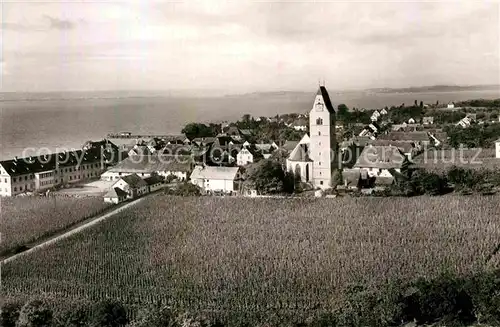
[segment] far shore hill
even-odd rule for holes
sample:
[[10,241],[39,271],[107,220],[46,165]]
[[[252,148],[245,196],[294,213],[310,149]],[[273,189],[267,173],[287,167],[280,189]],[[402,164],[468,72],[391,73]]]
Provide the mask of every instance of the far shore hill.
[[[60,100],[109,99],[134,98],[149,98],[156,97],[160,98],[169,97],[183,98],[202,97],[259,98],[287,96],[285,97],[300,97],[306,95],[310,95],[311,92],[301,91],[263,91],[247,93],[226,93],[220,90],[131,90],[119,90],[117,91],[72,91],[50,92],[0,92],[0,102],[11,101],[37,101]],[[500,91],[500,85],[491,84],[493,85],[439,85],[398,88],[377,88],[354,90],[338,90],[332,89],[328,91],[333,94],[392,94],[442,92],[481,91]]]

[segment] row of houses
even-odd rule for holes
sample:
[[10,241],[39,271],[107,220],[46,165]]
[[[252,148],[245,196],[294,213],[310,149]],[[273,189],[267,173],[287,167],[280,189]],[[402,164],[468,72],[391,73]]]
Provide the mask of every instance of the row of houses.
[[87,180],[94,179],[98,179],[103,171],[111,165],[117,162],[121,156],[117,148],[105,141],[88,142],[84,145],[82,150],[78,150],[51,154],[44,154],[40,155],[1,161],[0,164],[0,196],[13,196],[25,193],[42,192],[54,188],[78,183]]
[[122,177],[111,186],[109,190],[104,196],[104,202],[116,204],[132,199],[160,190],[164,185],[164,177],[156,175],[143,178],[134,173],[134,174],[127,175]]

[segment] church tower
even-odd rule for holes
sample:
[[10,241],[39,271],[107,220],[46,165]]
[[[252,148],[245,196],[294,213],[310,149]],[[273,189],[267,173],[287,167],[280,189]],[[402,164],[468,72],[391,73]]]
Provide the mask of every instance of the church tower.
[[309,127],[310,140],[309,155],[313,162],[312,177],[312,181],[315,186],[323,189],[331,187],[332,178],[332,174],[337,167],[337,149],[335,123],[336,123],[336,114],[325,86],[320,86],[315,97],[314,103],[309,115]]

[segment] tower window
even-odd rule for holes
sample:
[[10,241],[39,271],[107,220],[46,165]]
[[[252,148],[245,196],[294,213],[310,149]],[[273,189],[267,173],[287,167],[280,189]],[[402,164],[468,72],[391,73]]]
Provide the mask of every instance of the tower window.
[[323,181],[320,181],[320,185],[323,185]]
[[322,125],[323,123],[323,122],[322,118],[317,118],[316,123],[318,125]]

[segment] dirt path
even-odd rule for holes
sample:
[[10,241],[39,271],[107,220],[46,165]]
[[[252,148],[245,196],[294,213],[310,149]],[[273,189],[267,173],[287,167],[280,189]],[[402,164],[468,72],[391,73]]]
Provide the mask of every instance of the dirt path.
[[137,199],[118,207],[115,209],[104,214],[97,216],[86,221],[78,224],[72,227],[65,231],[44,239],[38,241],[28,245],[29,249],[19,253],[15,254],[3,259],[0,263],[5,264],[18,258],[22,256],[43,248],[49,245],[59,241],[70,236],[99,223],[104,220],[143,201],[144,197]]

